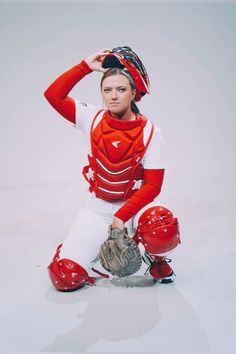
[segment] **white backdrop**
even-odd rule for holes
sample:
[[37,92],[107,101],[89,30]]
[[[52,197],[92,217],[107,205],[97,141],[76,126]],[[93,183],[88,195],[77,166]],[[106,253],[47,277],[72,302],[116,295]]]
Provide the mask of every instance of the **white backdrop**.
[[[12,255],[12,239],[15,246],[25,249],[29,259],[33,258],[37,264],[42,264],[42,274],[58,242],[64,238],[82,201],[87,187],[80,173],[86,159],[83,135],[52,109],[43,96],[43,92],[56,77],[97,50],[128,44],[142,59],[150,75],[151,94],[145,97],[139,106],[142,111],[162,129],[166,147],[166,174],[161,196],[179,218],[183,243],[177,252],[177,269],[182,276],[183,292],[190,302],[194,301],[199,316],[203,316],[209,305],[203,294],[194,293],[197,289],[188,287],[183,290],[189,281],[199,281],[210,295],[213,283],[226,278],[230,281],[233,276],[232,260],[235,256],[234,224],[235,210],[235,142],[236,40],[236,3],[198,2],[194,3],[142,1],[50,2],[28,3],[0,3],[1,70],[0,188],[1,234],[3,255]],[[72,90],[71,96],[96,104],[101,104],[99,84],[101,75],[93,72]],[[210,316],[204,318],[204,325],[214,348],[225,348],[225,343],[219,336],[226,323],[230,323],[230,308],[228,317],[222,311],[222,324],[213,331]],[[224,301],[228,301],[228,292],[223,288],[217,288]],[[11,307],[14,302],[7,292],[1,294]],[[228,350],[232,347],[233,337],[228,337]],[[216,321],[218,304],[212,310]],[[231,285],[230,296],[235,293],[235,286]],[[21,287],[22,281],[16,279],[16,283]],[[39,251],[36,256],[34,246]],[[20,297],[24,298],[24,290]]]
[[[91,2],[87,3],[41,3],[1,4],[1,127],[1,156],[2,166],[0,180],[2,185],[52,182],[77,182],[80,174],[80,161],[83,150],[82,139],[74,129],[54,111],[50,107],[43,96],[44,90],[58,75],[100,48],[122,45],[129,45],[140,55],[148,70],[151,82],[151,95],[145,97],[140,106],[142,111],[160,126],[166,141],[166,146],[168,169],[168,178],[171,182],[166,188],[175,193],[194,192],[218,194],[224,191],[230,194],[235,175],[234,152],[235,105],[234,101],[235,79],[235,4],[222,4],[200,3],[194,4],[142,2],[121,4],[122,2]],[[74,89],[73,95],[95,104],[101,103],[99,85],[101,74],[93,73]]]

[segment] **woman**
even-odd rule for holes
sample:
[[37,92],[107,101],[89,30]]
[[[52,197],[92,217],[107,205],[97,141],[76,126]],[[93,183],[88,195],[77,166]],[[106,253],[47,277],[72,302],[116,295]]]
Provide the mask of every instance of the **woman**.
[[[49,103],[63,116],[83,132],[87,141],[91,144],[90,152],[88,156],[89,165],[84,167],[83,174],[90,186],[87,201],[79,212],[71,230],[63,244],[59,246],[52,262],[48,267],[51,280],[56,289],[64,291],[79,289],[84,283],[95,284],[95,278],[90,276],[87,272],[97,272],[106,276],[106,272],[94,268],[92,261],[96,258],[101,244],[106,238],[108,226],[122,230],[126,227],[130,234],[134,234],[134,241],[143,243],[145,250],[144,260],[149,264],[149,272],[157,282],[173,282],[174,273],[163,254],[177,246],[179,239],[178,224],[177,220],[168,209],[158,206],[154,200],[160,193],[164,175],[164,166],[162,160],[163,139],[160,130],[150,121],[140,113],[135,102],[140,100],[149,90],[149,81],[145,69],[137,55],[128,47],[119,47],[112,50],[104,49],[90,56],[61,75],[48,87],[44,94]],[[101,83],[101,92],[105,109],[76,100],[68,95],[72,88],[82,79],[93,71],[103,72]],[[147,221],[150,227],[142,227]]]

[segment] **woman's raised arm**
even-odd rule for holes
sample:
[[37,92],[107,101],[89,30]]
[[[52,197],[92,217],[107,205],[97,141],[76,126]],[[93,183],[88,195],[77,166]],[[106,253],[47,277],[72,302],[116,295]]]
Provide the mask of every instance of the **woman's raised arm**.
[[44,93],[44,95],[53,108],[65,118],[75,124],[75,104],[74,99],[68,96],[69,93],[72,89],[83,77],[92,72],[92,71],[86,62],[84,60],[62,74],[48,87]]

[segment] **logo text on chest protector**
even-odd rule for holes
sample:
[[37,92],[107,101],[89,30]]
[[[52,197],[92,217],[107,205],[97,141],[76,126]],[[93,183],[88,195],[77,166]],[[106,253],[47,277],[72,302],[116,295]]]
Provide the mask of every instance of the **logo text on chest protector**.
[[113,143],[112,141],[112,145],[117,148],[118,148],[118,144],[122,141],[114,141]]

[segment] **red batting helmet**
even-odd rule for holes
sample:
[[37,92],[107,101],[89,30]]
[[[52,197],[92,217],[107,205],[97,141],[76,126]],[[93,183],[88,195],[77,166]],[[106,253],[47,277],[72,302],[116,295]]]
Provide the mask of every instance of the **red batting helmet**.
[[162,206],[154,206],[144,211],[142,215],[139,218],[137,231],[138,235],[138,239],[144,246],[146,252],[153,254],[158,254],[165,253],[171,250],[177,246],[180,242],[179,231],[179,227],[177,218],[173,217],[172,212],[166,208]]
[[111,52],[106,55],[103,61],[102,66],[104,68],[118,67],[119,68],[126,68],[129,72],[133,78],[136,86],[136,90],[135,101],[140,101],[143,96],[147,93],[149,93],[150,84],[148,75],[146,70],[144,66],[138,56],[133,51],[130,47],[125,46],[123,47],[118,47],[114,48]]

